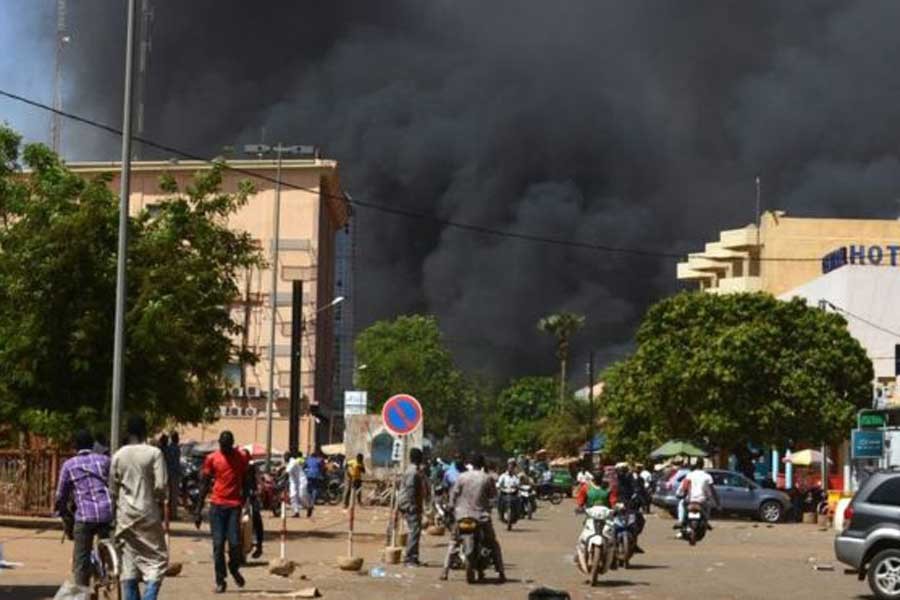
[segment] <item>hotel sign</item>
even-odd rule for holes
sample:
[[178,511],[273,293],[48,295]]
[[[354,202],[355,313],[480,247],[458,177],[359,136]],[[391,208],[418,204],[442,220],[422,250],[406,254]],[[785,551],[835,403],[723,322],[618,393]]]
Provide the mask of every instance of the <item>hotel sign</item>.
[[872,245],[868,246],[859,244],[841,247],[829,253],[822,258],[822,272],[827,273],[848,264],[869,265],[884,265],[897,266],[900,259],[900,245]]

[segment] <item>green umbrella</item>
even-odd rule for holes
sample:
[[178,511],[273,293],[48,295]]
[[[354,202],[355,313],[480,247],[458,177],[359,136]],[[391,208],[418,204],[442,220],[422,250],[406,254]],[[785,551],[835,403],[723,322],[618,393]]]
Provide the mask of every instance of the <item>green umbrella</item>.
[[708,453],[688,442],[677,440],[669,440],[650,454],[650,458],[666,458],[678,456],[705,457]]

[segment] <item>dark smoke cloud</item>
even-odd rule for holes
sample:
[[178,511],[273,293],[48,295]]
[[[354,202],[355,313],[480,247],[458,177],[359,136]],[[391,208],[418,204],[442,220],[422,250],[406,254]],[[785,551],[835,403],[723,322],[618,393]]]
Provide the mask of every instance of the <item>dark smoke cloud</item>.
[[[581,241],[680,252],[697,250],[721,229],[742,226],[753,219],[753,177],[761,173],[766,205],[796,214],[895,217],[900,186],[897,152],[900,117],[898,57],[900,4],[891,1],[749,2],[536,1],[274,2],[153,0],[156,10],[147,101],[149,138],[213,155],[225,144],[257,142],[264,126],[270,141],[316,143],[341,162],[345,187],[358,199],[433,213],[443,218]],[[648,304],[678,288],[672,260],[615,255],[478,235],[361,208],[357,310],[361,324],[411,310],[436,312],[465,367],[506,375],[553,369],[552,344],[534,330],[539,316],[562,309],[586,313],[589,327],[575,344],[580,363],[591,346],[609,363],[628,349],[635,327]],[[121,84],[122,14],[109,3],[72,3],[78,43],[69,64],[76,75],[68,104],[79,112],[117,123]],[[78,129],[69,140],[71,156],[100,153],[115,157],[115,141]]]

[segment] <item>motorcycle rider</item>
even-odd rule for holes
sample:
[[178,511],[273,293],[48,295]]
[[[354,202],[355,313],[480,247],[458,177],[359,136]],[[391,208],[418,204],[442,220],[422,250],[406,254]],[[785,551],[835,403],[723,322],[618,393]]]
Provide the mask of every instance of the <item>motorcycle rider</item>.
[[515,459],[509,458],[507,465],[507,470],[498,477],[497,484],[497,489],[502,492],[506,492],[507,496],[506,501],[511,504],[508,508],[509,514],[508,518],[514,521],[516,520],[516,516],[520,514],[517,493],[520,484],[520,480],[516,473],[516,464]]
[[[635,479],[627,462],[621,462],[615,465],[617,477],[617,503],[621,503],[625,506],[630,508],[632,500],[638,492],[636,488]],[[644,517],[638,509],[635,516],[638,522],[638,530],[642,530],[644,525]],[[634,549],[635,554],[643,554],[645,551],[640,547],[635,534]]]
[[500,583],[504,583],[506,579],[501,550],[491,520],[491,502],[496,494],[496,488],[492,478],[485,471],[485,460],[483,455],[477,453],[471,460],[472,469],[460,474],[450,493],[450,505],[454,510],[455,523],[440,579],[447,581],[452,555],[459,550],[460,538],[457,522],[464,518],[475,518],[483,529],[485,542],[491,546],[494,559],[494,564]]
[[597,506],[602,506],[609,507],[610,503],[609,499],[610,493],[605,481],[603,481],[601,472],[595,475],[588,472],[583,477],[584,482],[576,494],[576,504],[580,510],[584,510]]
[[[698,459],[690,473],[682,480],[679,490],[679,494],[682,498],[678,507],[678,521],[679,527],[684,525],[689,504],[695,503],[701,506],[707,522],[707,529],[712,530],[709,520],[711,506],[720,507],[720,501],[714,486],[712,476],[704,470],[702,459]],[[680,530],[676,536],[681,537]]]

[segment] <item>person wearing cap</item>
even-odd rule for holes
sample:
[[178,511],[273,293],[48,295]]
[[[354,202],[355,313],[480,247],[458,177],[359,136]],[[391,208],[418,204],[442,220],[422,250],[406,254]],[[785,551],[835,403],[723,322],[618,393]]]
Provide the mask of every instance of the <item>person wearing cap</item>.
[[195,516],[195,526],[199,529],[202,519],[202,504],[211,486],[209,517],[212,536],[216,587],[214,593],[223,593],[227,590],[226,575],[225,546],[226,540],[228,545],[228,558],[227,569],[239,588],[244,587],[245,581],[239,570],[242,559],[239,530],[241,510],[244,501],[245,483],[249,462],[246,456],[234,448],[234,435],[229,431],[223,431],[219,437],[219,450],[208,455],[204,461],[201,473],[200,499]]

